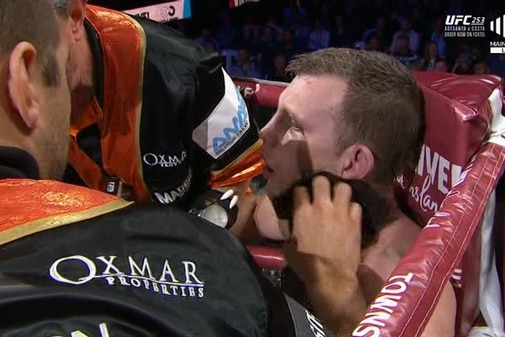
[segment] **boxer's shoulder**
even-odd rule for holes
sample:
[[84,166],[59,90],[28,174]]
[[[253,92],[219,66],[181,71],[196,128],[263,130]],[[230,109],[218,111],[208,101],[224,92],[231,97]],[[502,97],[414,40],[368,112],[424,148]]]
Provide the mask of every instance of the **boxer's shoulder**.
[[362,283],[369,283],[371,288],[370,292],[379,291],[383,284],[387,279],[397,264],[415,242],[421,230],[420,226],[404,215],[402,215],[386,226],[380,233],[376,243],[365,249],[362,254],[362,265],[360,268],[359,276]]
[[394,250],[401,256],[405,254],[415,242],[422,229],[419,225],[403,214],[386,226],[379,235],[378,242],[385,245]]

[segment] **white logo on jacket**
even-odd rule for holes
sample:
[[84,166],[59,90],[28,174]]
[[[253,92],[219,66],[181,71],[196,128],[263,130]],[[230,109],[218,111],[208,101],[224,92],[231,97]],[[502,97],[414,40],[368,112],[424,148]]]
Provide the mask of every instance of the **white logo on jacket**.
[[114,255],[91,257],[80,255],[74,255],[61,258],[53,262],[49,270],[49,276],[56,282],[78,286],[101,280],[108,286],[143,289],[150,292],[176,297],[204,298],[204,282],[198,274],[196,262],[185,260],[158,260],[154,263],[147,257],[140,258],[129,256],[122,257]]
[[147,165],[152,167],[159,166],[165,168],[170,168],[178,166],[183,163],[187,156],[186,152],[183,150],[179,156],[175,155],[172,156],[167,154],[160,154],[148,153],[143,156],[143,162]]
[[184,196],[190,188],[192,180],[192,171],[190,168],[187,176],[183,183],[174,190],[167,192],[163,192],[159,191],[154,193],[154,195],[160,204],[170,204]]

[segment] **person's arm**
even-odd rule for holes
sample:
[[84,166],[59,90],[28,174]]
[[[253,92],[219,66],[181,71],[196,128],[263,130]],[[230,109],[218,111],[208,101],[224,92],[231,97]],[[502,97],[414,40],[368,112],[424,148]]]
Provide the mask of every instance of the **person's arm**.
[[[435,307],[433,312],[424,330],[420,336],[425,337],[439,336],[442,337],[454,337],[455,333],[455,322],[457,306],[454,290],[449,280],[443,289],[443,291],[437,303],[434,303]],[[401,261],[401,255],[398,255],[394,258],[388,258],[384,256],[377,255],[376,257],[365,262],[367,268],[363,268],[360,272],[368,271],[370,275],[359,275],[371,280],[373,275],[382,280],[388,280],[396,266]],[[376,287],[372,287],[367,293],[367,303],[374,301],[375,298],[382,287],[379,282]],[[387,256],[395,256],[394,251],[389,251]],[[407,239],[412,236],[403,232],[404,237]]]
[[434,336],[447,337],[453,337],[455,333],[456,305],[456,299],[454,290],[450,282],[447,282],[443,292],[431,317],[421,336],[422,337],[430,337]]
[[316,316],[322,320],[326,325],[330,329],[339,336],[350,336],[352,332],[363,318],[367,310],[366,300],[359,283],[356,274],[349,273],[347,276],[339,270],[338,266],[334,265],[327,268],[322,268],[319,274],[315,275],[315,284],[306,284],[306,290],[314,309]]
[[332,187],[326,178],[319,176],[314,179],[312,201],[306,188],[297,186],[294,193],[294,207],[292,235],[290,241],[285,245],[284,252],[287,262],[304,283],[310,299],[314,307],[316,315],[334,332],[339,336],[349,336],[362,318],[367,308],[366,301],[357,278],[357,273],[361,258],[361,209],[359,205],[351,202],[352,189],[347,185],[342,183]]
[[[313,192],[312,201],[307,190],[301,187],[295,189],[293,224],[291,240],[285,245],[284,252],[287,262],[304,283],[307,293],[313,305],[316,315],[334,332],[339,336],[350,336],[355,328],[364,317],[367,310],[367,299],[359,283],[357,274],[361,261],[360,245],[361,241],[361,211],[359,205],[351,202],[351,188],[343,183],[333,187],[333,198],[330,193],[331,188],[325,178],[317,177],[313,182]],[[448,282],[421,337],[429,337],[433,336],[448,337],[454,336],[456,308],[455,294]],[[399,254],[397,258],[375,264],[374,272],[384,280],[388,278],[401,257]]]
[[[384,282],[389,279],[397,265],[415,242],[421,230],[415,223],[410,226],[399,225],[399,222],[389,224],[382,232],[383,237],[391,237],[395,244],[388,245],[386,253],[383,249],[376,250],[375,253],[369,251],[366,257],[363,261],[364,268],[360,268],[360,278],[371,280],[375,278]],[[443,337],[454,337],[455,320],[457,307],[454,289],[448,280],[437,303],[433,303],[435,308],[421,336],[426,337],[438,336]],[[369,288],[366,294],[367,303],[373,302],[383,285],[379,281],[376,285]],[[403,238],[403,243],[399,245],[397,243]]]

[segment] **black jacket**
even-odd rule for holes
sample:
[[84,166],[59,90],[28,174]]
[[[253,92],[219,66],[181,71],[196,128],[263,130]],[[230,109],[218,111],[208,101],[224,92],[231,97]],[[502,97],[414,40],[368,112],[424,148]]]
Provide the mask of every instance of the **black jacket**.
[[[264,279],[246,249],[229,232],[173,207],[152,205],[147,207],[132,206],[59,227],[46,229],[0,246],[0,336],[46,337],[51,336],[98,336],[102,337],[193,336],[209,337],[242,336],[311,336],[332,336],[299,305],[284,295]],[[6,178],[36,178],[37,172],[35,160],[19,149],[0,147],[0,182]],[[12,197],[21,195],[21,191],[13,189]]]
[[[227,168],[244,154],[252,152],[259,144],[258,128],[237,88],[222,67],[222,58],[216,53],[208,53],[202,46],[166,25],[139,17],[132,17],[140,26],[145,37],[145,45],[141,51],[145,55],[140,77],[142,81],[142,101],[137,130],[122,130],[135,138],[138,131],[138,149],[130,149],[131,157],[124,160],[129,161],[136,157],[140,158],[142,180],[146,186],[153,201],[165,204],[187,200],[207,189],[210,172],[217,172]],[[95,30],[90,14],[84,24],[94,58],[95,79],[95,96],[105,115],[124,113],[129,102],[127,97],[117,103],[113,111],[103,108],[108,95],[120,95],[114,83],[121,83],[123,72],[139,71],[135,69],[119,69],[107,68],[107,57],[128,57],[117,51],[114,43],[103,41],[108,29],[114,27],[114,19],[104,31]],[[79,131],[76,141],[81,149],[103,169],[103,157],[100,141],[110,130],[120,128],[116,125],[93,125]],[[80,178],[70,166],[65,177],[66,182],[84,185]],[[117,177],[104,169],[103,174],[106,180],[118,179],[124,182],[128,177]],[[104,20],[105,15],[99,14],[100,19]]]

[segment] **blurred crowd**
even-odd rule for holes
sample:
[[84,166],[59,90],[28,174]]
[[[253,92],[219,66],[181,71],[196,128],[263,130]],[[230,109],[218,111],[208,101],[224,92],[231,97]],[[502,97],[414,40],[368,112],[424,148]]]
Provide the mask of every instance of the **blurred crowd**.
[[[488,55],[489,47],[489,39],[444,37],[446,15],[450,13],[458,14],[448,1],[434,0],[301,0],[297,1],[261,1],[233,9],[222,8],[216,21],[206,19],[184,20],[173,24],[187,35],[193,35],[207,50],[220,52],[226,60],[227,70],[233,76],[253,77],[281,81],[290,81],[284,71],[289,60],[298,54],[328,47],[345,47],[384,52],[394,56],[412,70],[421,71],[440,71],[461,74],[484,74],[491,73],[505,78],[505,55]],[[505,14],[499,11],[493,12],[471,13],[484,16],[489,20]]]

